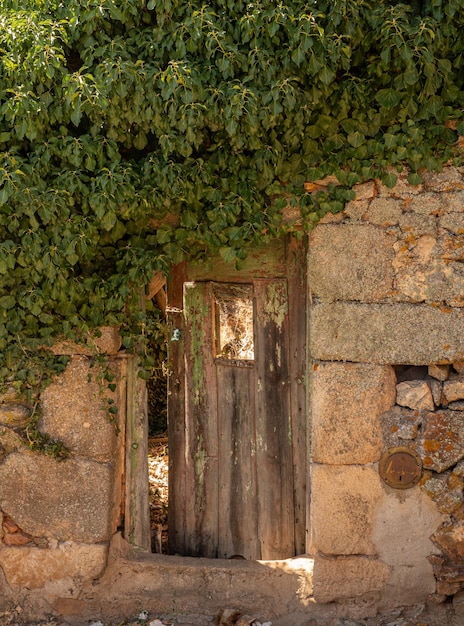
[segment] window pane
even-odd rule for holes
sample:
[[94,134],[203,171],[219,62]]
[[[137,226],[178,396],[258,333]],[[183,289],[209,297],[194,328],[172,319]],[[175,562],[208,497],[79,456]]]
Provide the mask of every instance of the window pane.
[[229,285],[214,288],[216,352],[216,357],[234,360],[254,360],[253,314],[252,286],[247,285]]

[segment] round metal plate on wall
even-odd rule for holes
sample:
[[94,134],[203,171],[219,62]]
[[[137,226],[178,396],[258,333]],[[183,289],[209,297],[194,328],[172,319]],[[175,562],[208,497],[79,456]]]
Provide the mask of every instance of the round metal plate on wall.
[[422,461],[418,454],[413,450],[407,447],[392,447],[385,451],[382,455],[379,466],[379,472],[382,479],[388,486],[397,489],[407,489],[412,487],[418,483],[422,475]]

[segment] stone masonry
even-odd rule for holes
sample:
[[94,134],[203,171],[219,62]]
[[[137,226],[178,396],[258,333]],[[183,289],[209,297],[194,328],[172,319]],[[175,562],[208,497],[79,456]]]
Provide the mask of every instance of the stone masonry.
[[[356,186],[356,198],[338,215],[327,215],[310,235],[308,265],[310,292],[309,329],[310,452],[310,536],[307,554],[281,562],[215,561],[150,554],[128,544],[120,534],[124,515],[125,395],[125,359],[118,354],[120,343],[115,329],[107,329],[85,349],[64,342],[53,350],[71,356],[69,366],[41,396],[39,430],[64,443],[71,453],[65,462],[29,449],[26,432],[34,408],[22,402],[12,391],[0,396],[0,614],[10,606],[21,606],[30,620],[51,615],[70,619],[69,623],[87,623],[97,614],[102,620],[128,616],[143,607],[149,610],[211,612],[238,603],[246,610],[266,614],[281,625],[306,623],[316,614],[362,619],[410,606],[453,607],[457,615],[464,616],[464,168],[446,167],[440,174],[425,174],[422,185],[411,188],[403,174],[393,190],[374,181]],[[407,448],[421,462],[420,480],[408,489],[394,488],[381,479],[379,464],[386,451]],[[108,417],[94,359],[95,350],[106,353],[118,386],[110,397],[120,409],[119,433]]]
[[[122,467],[115,424],[109,422],[103,398],[109,394],[120,404],[118,387],[114,393],[102,389],[97,379],[98,369],[88,351],[62,344],[55,350],[70,354],[69,366],[44,392],[41,399],[39,429],[53,440],[63,441],[69,451],[69,457],[64,462],[28,448],[27,425],[33,408],[20,402],[12,390],[0,397],[0,611],[11,602],[33,606],[33,615],[52,614],[56,605],[80,595],[84,582],[97,578],[105,570],[110,540],[118,528],[121,497]],[[101,339],[105,352],[116,354],[120,344],[117,332],[104,329]],[[109,358],[109,364],[118,379],[122,378],[122,361]]]
[[[310,318],[312,452],[311,469],[311,548],[314,553],[314,594],[316,601],[338,605],[340,614],[363,617],[407,605],[443,602],[456,594],[459,599],[464,583],[464,434],[464,169],[449,167],[439,174],[424,174],[424,184],[411,188],[402,175],[392,191],[376,183],[358,184],[356,197],[341,214],[326,216],[311,234],[309,249],[309,282],[312,299]],[[404,446],[419,455],[423,469],[419,484],[408,489],[395,489],[380,478],[379,462],[383,453]]]

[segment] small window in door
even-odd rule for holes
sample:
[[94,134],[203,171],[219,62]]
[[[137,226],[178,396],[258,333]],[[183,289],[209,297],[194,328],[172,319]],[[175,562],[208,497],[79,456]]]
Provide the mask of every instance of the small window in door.
[[252,285],[232,285],[215,285],[213,289],[214,307],[214,317],[215,357],[228,360],[249,362],[254,360],[253,299]]

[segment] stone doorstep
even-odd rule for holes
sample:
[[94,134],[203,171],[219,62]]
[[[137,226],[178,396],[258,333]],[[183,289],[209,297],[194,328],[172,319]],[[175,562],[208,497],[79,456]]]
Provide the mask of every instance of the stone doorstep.
[[[215,560],[141,553],[131,549],[132,554],[113,554],[107,569],[98,582],[94,581],[82,594],[84,604],[69,598],[57,599],[53,602],[54,618],[49,614],[40,621],[39,616],[29,614],[34,601],[30,596],[27,609],[19,614],[2,626],[86,626],[100,619],[106,626],[140,625],[137,617],[142,609],[147,611],[151,619],[158,618],[173,626],[209,626],[212,618],[225,608],[234,608],[252,615],[262,622],[268,620],[275,626],[417,626],[460,626],[461,622],[449,621],[449,605],[410,607],[372,618],[356,619],[343,614],[346,608],[335,603],[321,604],[314,602],[312,595],[312,559],[307,555],[284,561],[263,561]],[[408,620],[410,611],[417,619]]]
[[138,556],[120,555],[112,559],[97,585],[93,585],[88,596],[84,588],[82,597],[87,597],[84,618],[90,619],[95,615],[102,615],[107,619],[129,619],[140,611],[140,607],[152,614],[167,614],[175,612],[204,615],[216,615],[218,611],[227,607],[234,607],[245,613],[255,616],[261,621],[274,620],[290,613],[301,613],[307,611],[313,603],[312,592],[312,573],[313,561],[308,555],[280,561],[258,561],[211,559],[140,553]]

